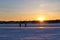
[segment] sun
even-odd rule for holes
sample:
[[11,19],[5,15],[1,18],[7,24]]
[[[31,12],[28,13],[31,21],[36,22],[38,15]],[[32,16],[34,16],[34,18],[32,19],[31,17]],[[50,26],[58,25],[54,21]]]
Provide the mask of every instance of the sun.
[[38,18],[39,21],[44,21],[46,19],[43,17]]

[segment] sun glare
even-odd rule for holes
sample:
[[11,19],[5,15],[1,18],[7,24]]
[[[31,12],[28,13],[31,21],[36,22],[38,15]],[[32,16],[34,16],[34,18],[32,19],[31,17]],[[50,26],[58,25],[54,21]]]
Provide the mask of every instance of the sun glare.
[[42,17],[41,17],[37,19],[40,21],[44,21],[46,19]]
[[46,28],[44,27],[39,27],[42,28]]

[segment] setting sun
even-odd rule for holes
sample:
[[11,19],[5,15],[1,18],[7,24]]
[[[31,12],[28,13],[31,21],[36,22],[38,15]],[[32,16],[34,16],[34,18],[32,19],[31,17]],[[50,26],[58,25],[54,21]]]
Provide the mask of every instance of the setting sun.
[[38,19],[38,20],[43,21],[46,19],[42,17],[41,17],[39,18]]

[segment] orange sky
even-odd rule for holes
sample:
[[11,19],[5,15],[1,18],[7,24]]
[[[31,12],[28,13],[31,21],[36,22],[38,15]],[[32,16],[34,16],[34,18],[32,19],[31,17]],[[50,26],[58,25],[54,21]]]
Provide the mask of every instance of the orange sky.
[[0,20],[4,21],[2,20],[6,21],[10,21],[8,20],[13,21],[26,20],[38,20],[38,18],[43,17],[46,19],[44,20],[49,20],[60,19],[60,0],[8,0],[10,1],[6,0],[7,1],[3,0],[5,1],[1,0],[0,1]]

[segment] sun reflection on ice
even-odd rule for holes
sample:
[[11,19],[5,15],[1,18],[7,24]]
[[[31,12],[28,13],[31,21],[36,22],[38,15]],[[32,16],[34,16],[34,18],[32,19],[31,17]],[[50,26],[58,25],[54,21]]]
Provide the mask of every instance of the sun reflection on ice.
[[41,28],[46,28],[44,27],[38,27]]

